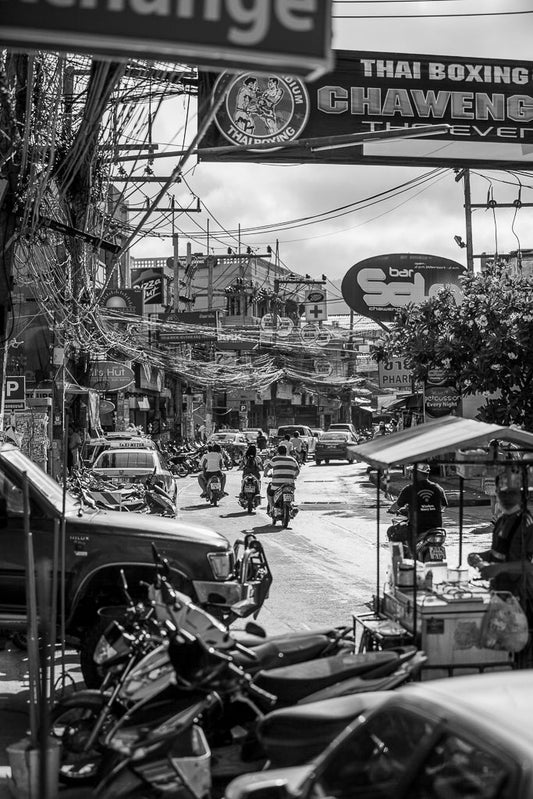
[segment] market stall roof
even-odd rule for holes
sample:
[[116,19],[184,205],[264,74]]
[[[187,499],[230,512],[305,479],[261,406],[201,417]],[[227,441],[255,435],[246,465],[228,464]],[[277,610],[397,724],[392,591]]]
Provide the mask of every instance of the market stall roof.
[[353,448],[353,452],[360,459],[378,469],[384,470],[392,466],[418,462],[463,448],[486,447],[493,440],[512,442],[524,448],[533,450],[533,434],[516,428],[484,423],[475,420],[450,416],[430,422],[408,428],[386,436],[381,436],[366,443]]

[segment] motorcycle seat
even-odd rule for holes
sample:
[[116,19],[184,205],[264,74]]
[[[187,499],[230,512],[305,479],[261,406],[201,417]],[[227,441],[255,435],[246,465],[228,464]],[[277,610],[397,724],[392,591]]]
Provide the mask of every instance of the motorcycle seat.
[[[300,663],[318,658],[326,649],[329,643],[328,637],[324,635],[304,635],[292,638],[263,639],[261,644],[251,647],[256,657],[249,657],[244,653],[238,652],[233,656],[236,663],[250,671],[250,667],[255,672],[263,669],[267,670],[292,664]],[[241,639],[238,643],[244,643]]]
[[400,660],[400,656],[394,649],[385,651],[350,654],[340,654],[320,659],[259,672],[254,679],[255,684],[276,696],[280,704],[293,704],[307,696],[354,677],[379,678],[394,671]]
[[271,768],[277,768],[298,765],[307,762],[317,755],[350,723],[360,714],[382,703],[390,694],[386,691],[363,693],[324,700],[270,712],[259,722],[257,734]]

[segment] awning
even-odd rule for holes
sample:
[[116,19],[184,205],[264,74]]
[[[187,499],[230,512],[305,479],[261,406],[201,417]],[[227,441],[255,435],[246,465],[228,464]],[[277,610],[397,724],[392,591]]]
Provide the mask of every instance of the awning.
[[450,416],[399,431],[386,436],[382,436],[352,449],[358,458],[378,469],[384,470],[392,466],[418,462],[463,448],[486,447],[493,440],[512,442],[525,448],[533,450],[533,434],[519,429],[480,422],[476,420]]

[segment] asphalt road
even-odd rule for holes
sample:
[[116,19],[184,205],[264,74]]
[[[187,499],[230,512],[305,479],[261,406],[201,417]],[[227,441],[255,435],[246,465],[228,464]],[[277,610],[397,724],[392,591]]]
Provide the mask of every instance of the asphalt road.
[[[369,611],[366,605],[377,590],[377,489],[369,480],[365,465],[336,462],[319,466],[311,462],[303,466],[297,485],[296,498],[300,511],[287,531],[272,525],[266,513],[266,497],[256,513],[250,515],[241,508],[237,500],[240,484],[240,472],[235,468],[227,472],[227,495],[215,509],[200,499],[196,476],[178,480],[179,520],[204,523],[222,533],[232,542],[248,531],[254,532],[264,545],[274,578],[270,596],[257,619],[270,633],[352,623],[352,614]],[[490,521],[490,507],[464,508],[463,529],[463,561],[469,551],[487,548],[491,536],[472,532]],[[453,507],[445,515],[444,523],[448,531],[447,552],[449,565],[456,566],[459,562],[459,510]],[[388,563],[388,545],[384,534],[392,519],[386,512],[388,504],[381,493],[380,510],[379,583],[383,584]]]

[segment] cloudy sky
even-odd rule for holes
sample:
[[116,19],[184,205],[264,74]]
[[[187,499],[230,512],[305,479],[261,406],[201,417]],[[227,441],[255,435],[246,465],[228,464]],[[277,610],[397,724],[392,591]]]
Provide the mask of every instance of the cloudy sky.
[[[462,183],[457,183],[452,169],[447,169],[440,178],[421,187],[326,222],[249,236],[246,229],[263,225],[282,226],[285,222],[324,213],[391,189],[426,172],[428,167],[311,165],[217,164],[196,162],[194,158],[188,161],[184,170],[186,183],[171,189],[179,205],[191,204],[191,192],[200,199],[203,213],[175,216],[176,230],[180,231],[180,254],[184,254],[188,239],[194,252],[205,251],[205,236],[195,234],[207,228],[218,233],[210,238],[212,254],[224,254],[228,246],[237,248],[236,236],[218,234],[220,230],[234,231],[241,228],[241,245],[263,253],[267,245],[278,249],[281,263],[299,273],[339,280],[354,263],[377,254],[396,252],[414,252],[438,255],[465,263],[465,251],[454,242],[454,235],[465,237],[464,197]],[[533,63],[533,0],[370,0],[354,2],[333,2],[333,45],[335,49],[459,56],[474,59],[510,59]],[[484,208],[473,212],[473,253],[533,248],[533,208],[488,210]],[[520,201],[533,203],[533,174],[517,177],[502,171],[474,170],[471,177],[472,203],[486,203],[488,196],[501,204],[518,200],[519,179],[523,184]],[[175,149],[183,143],[183,99],[165,102],[154,129],[160,149]],[[157,230],[163,236],[145,238],[133,246],[132,255],[139,257],[161,257],[173,254],[168,222]],[[176,161],[164,159],[153,166],[159,174],[169,174]],[[196,119],[188,129],[189,138],[195,131]],[[158,187],[151,186],[144,193],[154,195]],[[533,94],[531,82],[524,94]],[[334,19],[342,15],[359,19]]]

